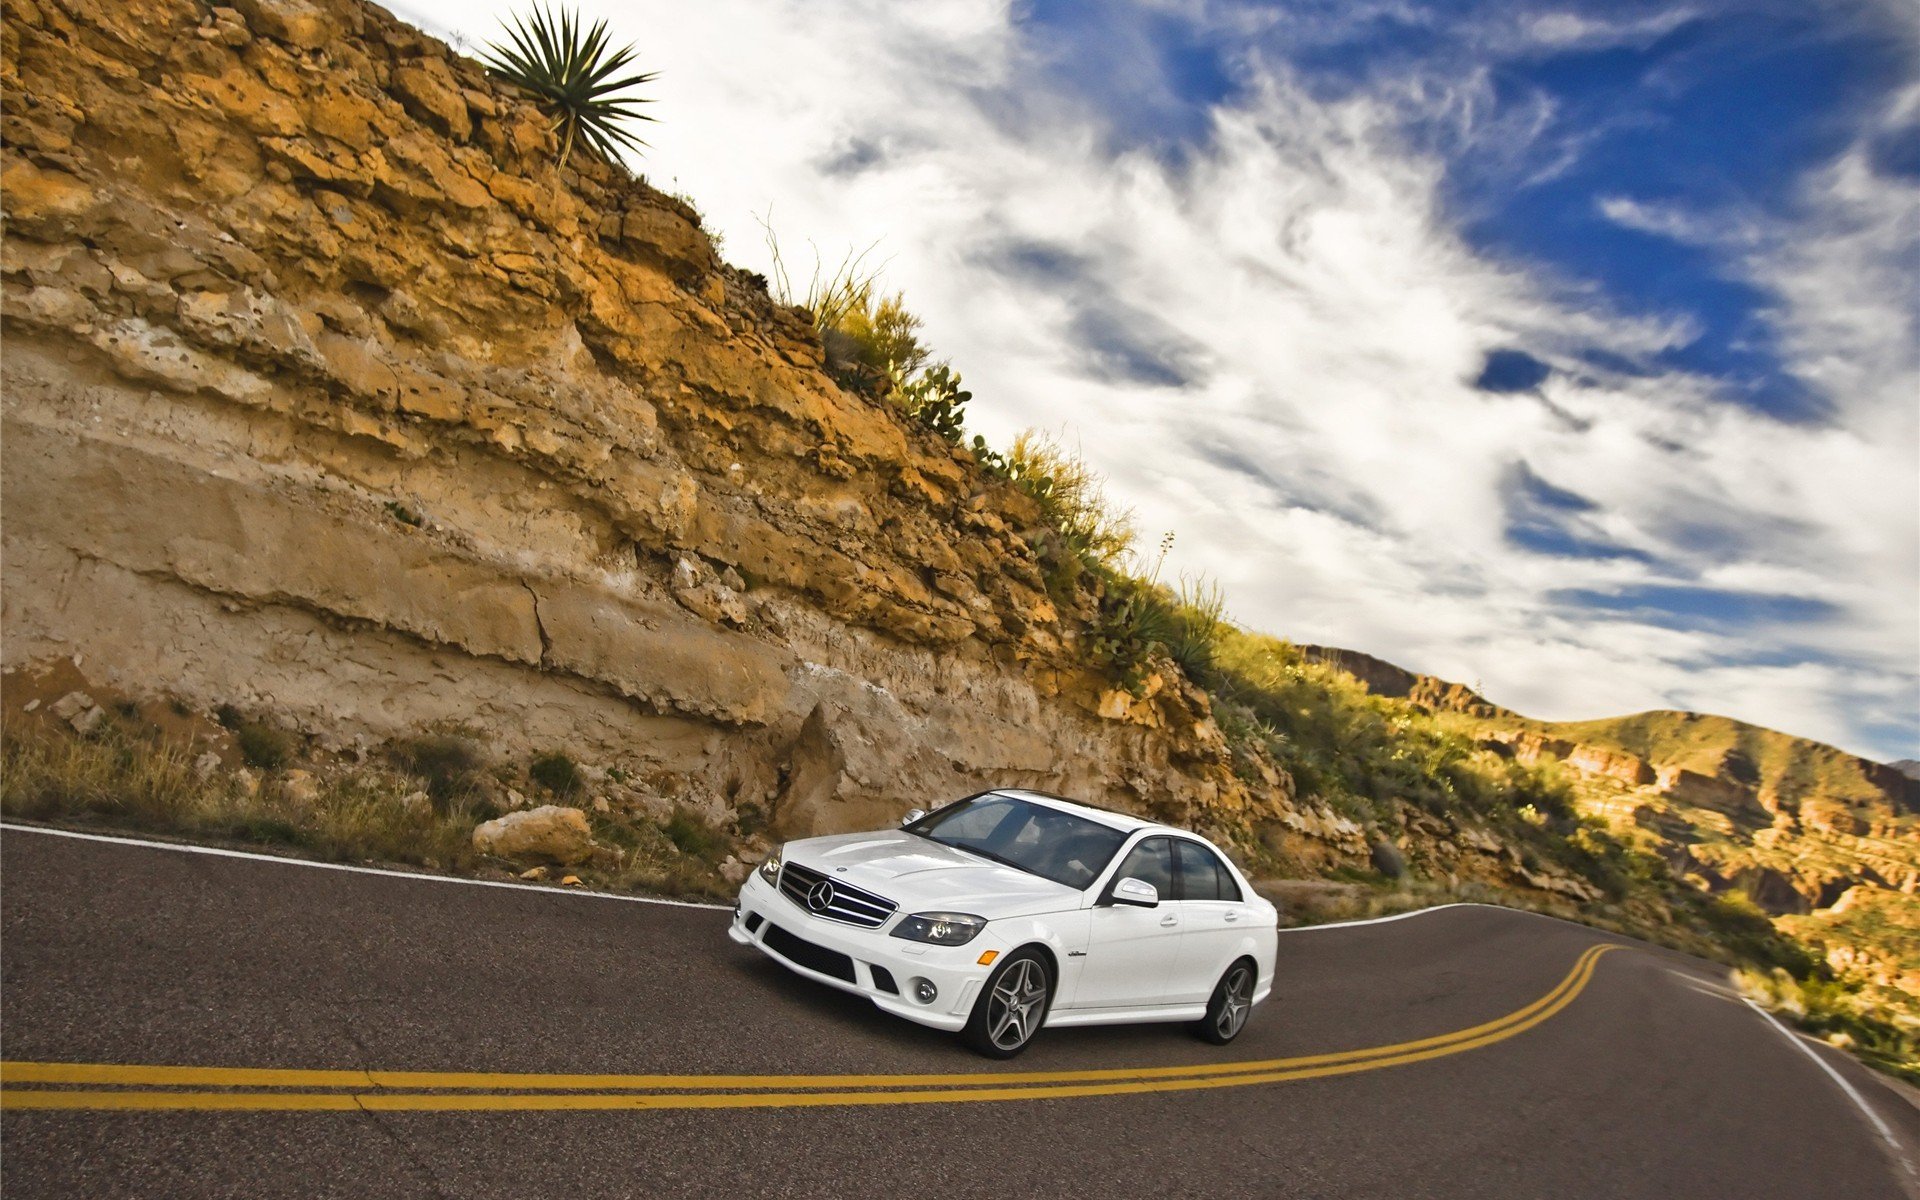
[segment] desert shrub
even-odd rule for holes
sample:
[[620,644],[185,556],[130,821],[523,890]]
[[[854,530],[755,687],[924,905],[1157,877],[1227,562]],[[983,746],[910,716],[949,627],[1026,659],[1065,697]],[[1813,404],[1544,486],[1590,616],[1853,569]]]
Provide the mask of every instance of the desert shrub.
[[1224,696],[1215,696],[1213,703],[1213,716],[1227,743],[1236,775],[1248,783],[1264,782],[1259,767],[1260,760],[1281,761],[1284,749],[1284,738],[1269,722],[1244,705]]
[[676,807],[663,827],[668,838],[681,853],[712,861],[723,854],[727,846],[726,839],[707,822],[696,814],[683,807]]
[[1514,762],[1505,762],[1497,776],[1503,784],[1503,802],[1515,810],[1530,806],[1542,816],[1544,826],[1566,833],[1579,824],[1571,785],[1562,769],[1549,766],[1527,766]]
[[897,291],[889,295],[876,295],[875,285],[870,281],[851,296],[834,328],[850,339],[856,347],[861,363],[871,369],[912,378],[926,366],[931,352],[917,337],[922,325],[921,319],[906,308],[903,293]]
[[570,796],[582,787],[581,775],[577,764],[565,752],[549,751],[534,758],[529,766],[529,776],[533,781],[559,796]]
[[389,748],[390,757],[398,767],[425,783],[427,792],[437,802],[442,803],[475,790],[487,762],[487,756],[478,741],[468,736],[454,733],[433,733],[395,741]]
[[1064,549],[1086,563],[1099,565],[1119,563],[1135,543],[1131,512],[1115,507],[1105,494],[1104,478],[1073,452],[1034,430],[1022,432],[999,463],[998,472],[1035,501],[1048,525],[1060,534]]
[[248,766],[266,770],[274,770],[285,766],[294,757],[296,742],[292,734],[281,728],[263,721],[243,720],[234,731],[236,744]]
[[811,274],[803,290],[795,284],[770,218],[760,218],[771,264],[769,287],[777,302],[807,310],[829,351],[829,369],[844,386],[868,391],[890,379],[897,392],[903,380],[917,380],[930,361],[930,350],[920,338],[921,319],[907,308],[903,292],[883,292],[879,281],[880,267],[869,262],[874,247],[848,252],[836,266],[828,269],[815,247]]
[[1832,978],[1828,966],[1804,946],[1780,933],[1766,914],[1743,892],[1735,890],[1708,896],[1680,892],[1679,901],[1711,936],[1716,945],[1736,959],[1770,970],[1778,968],[1798,979]]
[[1616,901],[1625,898],[1636,883],[1652,882],[1651,872],[1635,861],[1651,857],[1631,851],[1597,823],[1580,821],[1570,835],[1545,838],[1544,850],[1563,866],[1601,888],[1609,898]]
[[249,717],[232,705],[223,703],[215,711],[216,722],[233,733],[236,746],[249,766],[266,770],[278,769],[291,760],[298,745],[291,733],[269,722]]

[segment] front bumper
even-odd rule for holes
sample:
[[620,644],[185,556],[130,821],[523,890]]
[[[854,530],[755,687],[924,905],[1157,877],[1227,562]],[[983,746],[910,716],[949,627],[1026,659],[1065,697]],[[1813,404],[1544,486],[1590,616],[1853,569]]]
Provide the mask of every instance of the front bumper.
[[[1010,948],[994,936],[991,925],[963,947],[942,947],[890,937],[887,932],[907,914],[895,914],[881,928],[868,929],[816,916],[767,883],[756,870],[744,884],[727,934],[735,943],[753,947],[796,974],[869,999],[882,1010],[926,1026],[954,1032],[964,1027],[980,988],[992,968],[977,961],[986,950],[1006,953]],[[851,979],[819,968],[841,965],[784,941],[790,952],[813,959],[815,965],[805,965],[766,943],[775,928],[812,947],[849,960]],[[914,999],[914,982],[923,979],[933,984],[938,994],[932,1003],[923,1004]],[[897,991],[887,990],[875,967],[891,977]]]

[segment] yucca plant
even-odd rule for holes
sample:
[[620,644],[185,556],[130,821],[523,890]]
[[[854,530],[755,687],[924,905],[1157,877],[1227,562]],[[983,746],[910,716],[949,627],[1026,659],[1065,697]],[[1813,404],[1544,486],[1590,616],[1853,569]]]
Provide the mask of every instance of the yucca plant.
[[559,164],[566,165],[577,136],[612,162],[619,149],[646,146],[623,125],[630,120],[654,120],[635,107],[650,100],[621,93],[655,79],[657,71],[615,77],[636,61],[635,47],[611,48],[604,19],[584,29],[576,11],[549,9],[535,4],[525,17],[514,15],[506,44],[490,43],[484,57],[489,67],[506,80],[534,94],[555,117],[555,130],[563,137]]
[[1183,668],[1189,679],[1199,682],[1209,681],[1213,672],[1215,652],[1225,620],[1224,609],[1225,596],[1218,584],[1202,579],[1190,581],[1183,579],[1172,612],[1172,631],[1166,645],[1169,655]]

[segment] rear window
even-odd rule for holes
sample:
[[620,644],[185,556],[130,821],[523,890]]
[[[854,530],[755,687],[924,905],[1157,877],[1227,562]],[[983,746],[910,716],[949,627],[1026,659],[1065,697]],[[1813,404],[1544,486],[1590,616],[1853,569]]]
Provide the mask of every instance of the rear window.
[[1180,840],[1175,843],[1178,856],[1181,884],[1181,898],[1187,900],[1217,900],[1238,901],[1242,899],[1240,889],[1229,871],[1212,850],[1195,842]]

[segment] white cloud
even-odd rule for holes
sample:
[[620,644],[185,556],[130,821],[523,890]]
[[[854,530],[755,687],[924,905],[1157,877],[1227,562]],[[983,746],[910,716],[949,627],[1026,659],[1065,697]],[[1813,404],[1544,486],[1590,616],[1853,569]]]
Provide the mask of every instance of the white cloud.
[[[1032,54],[1004,4],[988,0],[917,3],[711,0],[610,17],[661,74],[644,168],[656,183],[692,195],[742,265],[767,267],[757,217],[770,211],[792,262],[810,240],[829,259],[870,244],[976,393],[971,423],[1001,445],[1023,426],[1066,431],[1137,513],[1146,536],[1179,531],[1173,566],[1219,577],[1238,620],[1300,640],[1345,645],[1486,687],[1495,699],[1539,716],[1575,719],[1652,706],[1695,706],[1894,755],[1911,752],[1868,723],[1911,724],[1917,629],[1912,223],[1856,155],[1809,182],[1805,216],[1790,228],[1741,227],[1738,262],[1782,301],[1778,318],[1791,359],[1836,407],[1827,427],[1788,426],[1717,399],[1704,379],[1615,375],[1578,362],[1587,346],[1640,358],[1692,336],[1684,320],[1621,316],[1573,286],[1477,255],[1448,222],[1440,159],[1402,138],[1408,113],[1457,112],[1462,136],[1527,136],[1483,118],[1485,79],[1393,85],[1341,102],[1316,101],[1280,66],[1249,57],[1241,96],[1213,114],[1212,138],[1175,165],[1143,149],[1116,153],[1079,104],[1035,85]],[[1682,630],[1570,608],[1556,594],[1692,582],[1707,586],[1819,597],[1837,615],[1787,630]],[[1554,485],[1594,501],[1581,526],[1641,557],[1549,558],[1517,550],[1505,537],[1504,491],[1521,461]],[[1487,394],[1471,386],[1488,352],[1509,346],[1563,367],[1536,396]],[[1619,25],[1543,17],[1526,26],[1543,43],[1653,37],[1688,18],[1681,10]],[[1616,196],[1605,209],[1614,220],[1692,242],[1707,234],[1698,218]],[[1833,660],[1799,668],[1714,665],[1753,652],[1753,636],[1791,640]],[[469,4],[408,0],[395,10],[481,39],[491,32]],[[1186,386],[1156,386],[1154,364]]]
[[1576,49],[1589,50],[1626,46],[1643,47],[1696,18],[1697,12],[1688,6],[1636,18],[1617,20],[1596,19],[1588,15],[1564,11],[1531,15],[1522,19],[1520,25],[1527,39],[1542,46],[1558,50]]

